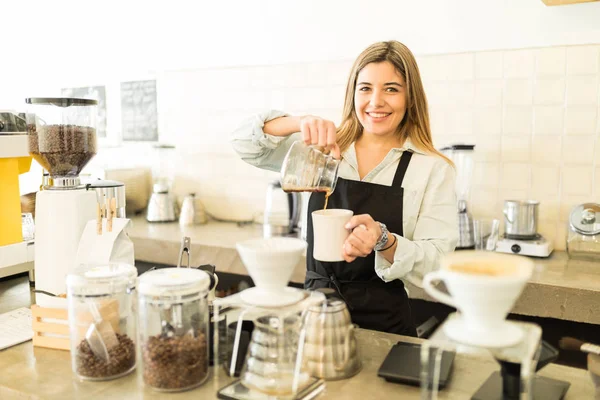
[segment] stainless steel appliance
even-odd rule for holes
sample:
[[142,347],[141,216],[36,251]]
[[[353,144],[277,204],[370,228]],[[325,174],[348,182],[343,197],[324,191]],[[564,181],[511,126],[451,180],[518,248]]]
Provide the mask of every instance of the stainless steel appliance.
[[306,333],[304,347],[304,361],[311,375],[328,380],[346,379],[358,373],[362,367],[361,362],[358,356],[356,340],[354,336],[354,329],[349,312],[345,303],[341,300],[332,296],[320,304],[308,308],[304,315],[304,326]]
[[474,248],[473,219],[468,209],[468,205],[474,167],[474,162],[473,158],[475,145],[467,144],[454,144],[439,150],[453,161],[456,167],[456,173],[457,215],[459,226],[459,240],[457,244],[457,249],[467,249]]
[[566,248],[570,258],[581,259],[586,259],[594,261],[600,260],[600,204],[596,203],[584,203],[574,207],[570,213]]
[[534,200],[518,201],[520,200],[506,200],[504,203],[503,213],[504,217],[504,232],[505,236],[515,239],[534,239],[537,234],[537,225],[539,210],[539,202]]
[[529,239],[512,239],[509,237],[503,236],[498,242],[496,248],[496,252],[510,253],[538,257],[548,257],[552,252],[554,247],[552,243],[540,235],[538,233],[535,238]]
[[266,238],[276,236],[299,236],[299,231],[298,224],[300,219],[301,209],[301,196],[299,192],[284,192],[279,181],[274,181],[268,185],[266,197],[266,201],[263,220],[263,236]]
[[178,214],[177,204],[175,200],[168,191],[168,185],[161,183],[155,183],[153,187],[153,193],[151,196],[148,204],[146,218],[148,222],[171,222],[177,220]]
[[553,244],[540,235],[537,231],[538,224],[539,202],[534,200],[527,200],[523,201],[515,200],[505,200],[503,211],[504,217],[504,232],[503,236],[498,242],[496,248],[498,252],[518,254],[537,257],[548,257],[553,250]]

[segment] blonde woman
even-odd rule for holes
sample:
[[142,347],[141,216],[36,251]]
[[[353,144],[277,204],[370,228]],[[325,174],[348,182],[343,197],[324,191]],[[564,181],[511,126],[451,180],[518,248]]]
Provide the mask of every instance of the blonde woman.
[[[364,328],[415,336],[416,332],[404,280],[418,284],[425,273],[438,268],[440,256],[454,250],[458,237],[455,190],[455,173],[452,163],[435,149],[432,142],[426,97],[415,58],[406,46],[396,41],[374,43],[362,52],[353,65],[347,85],[342,123],[337,129],[333,122],[314,116],[293,116],[277,111],[270,111],[248,119],[232,136],[233,147],[245,161],[255,166],[279,172],[285,154],[293,142],[299,140],[329,149],[336,158],[341,158],[336,189],[329,199],[329,208],[342,208],[354,210],[354,216],[346,227],[353,231],[343,246],[344,262],[321,262],[312,257],[313,240],[312,221],[308,218],[307,238],[308,242],[306,288],[333,287],[349,305],[353,322]],[[313,193],[310,198],[308,212],[324,208],[324,194]]]

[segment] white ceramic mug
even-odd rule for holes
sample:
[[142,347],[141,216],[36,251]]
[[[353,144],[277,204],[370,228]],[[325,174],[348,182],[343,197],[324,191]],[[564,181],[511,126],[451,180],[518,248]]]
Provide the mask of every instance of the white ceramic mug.
[[[526,257],[514,255],[480,251],[458,251],[447,255],[441,261],[440,270],[428,273],[424,278],[423,285],[426,292],[435,299],[458,309],[462,315],[467,329],[472,332],[489,332],[500,328],[533,272],[534,263]],[[445,294],[434,287],[434,281],[444,281],[450,295]]]
[[329,262],[344,261],[342,247],[345,241],[351,232],[344,227],[349,222],[353,215],[353,211],[344,209],[326,209],[312,212],[313,230],[313,256],[316,260]]

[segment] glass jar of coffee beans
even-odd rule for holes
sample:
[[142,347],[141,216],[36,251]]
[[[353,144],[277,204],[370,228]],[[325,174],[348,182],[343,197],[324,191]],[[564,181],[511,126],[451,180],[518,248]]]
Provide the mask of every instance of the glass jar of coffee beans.
[[199,386],[207,380],[209,359],[208,326],[209,311],[207,298],[210,284],[209,275],[204,271],[186,268],[165,268],[147,272],[140,277],[138,291],[139,312],[138,317],[138,338],[140,345],[143,381],[151,388],[160,391],[183,391]]
[[99,265],[81,265],[67,276],[67,293],[72,366],[74,374],[80,379],[97,381],[113,379],[126,375],[134,370],[136,363],[136,348],[135,344],[136,320],[133,308],[135,300],[135,284],[138,270],[132,265],[116,263]]

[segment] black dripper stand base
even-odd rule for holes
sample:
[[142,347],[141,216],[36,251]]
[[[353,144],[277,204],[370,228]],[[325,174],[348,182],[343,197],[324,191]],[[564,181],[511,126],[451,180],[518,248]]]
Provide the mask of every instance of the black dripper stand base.
[[[473,400],[518,400],[521,393],[521,364],[507,361],[496,358],[496,360],[501,366],[501,371],[492,373],[471,399]],[[532,387],[532,398],[535,400],[559,400],[563,398],[570,386],[569,382],[562,381],[540,376],[534,376],[531,383]],[[546,342],[542,341],[540,345],[539,357],[536,366],[536,372],[551,362],[557,359],[558,355],[558,351]]]
[[[531,323],[515,321],[505,321],[505,331],[518,336],[514,332],[521,332],[521,338],[511,345],[502,346],[497,337],[481,337],[465,335],[463,331],[456,333],[456,321],[460,321],[460,314],[454,313],[449,316],[430,338],[427,345],[422,346],[421,359],[428,359],[430,349],[438,349],[491,356],[501,365],[501,371],[493,372],[481,385],[470,398],[474,400],[519,400],[524,397],[542,400],[562,400],[571,383],[535,375],[537,371],[557,358],[558,351],[541,340],[542,331],[539,326]],[[423,365],[421,369],[421,388],[422,398],[437,398],[437,391],[442,387],[431,387],[423,382],[429,382],[432,374],[428,365]],[[440,362],[436,356],[434,371],[439,370]],[[448,332],[461,341],[455,340],[448,336]]]
[[[540,376],[536,376],[533,380],[533,400],[559,400],[563,398],[570,386],[570,383]],[[516,397],[508,395],[503,392],[503,380],[500,372],[496,371],[491,375],[473,396],[471,400],[519,400],[518,393]]]

